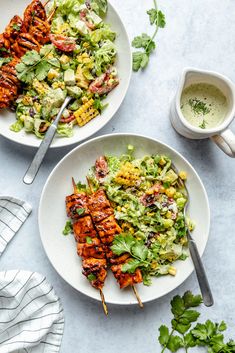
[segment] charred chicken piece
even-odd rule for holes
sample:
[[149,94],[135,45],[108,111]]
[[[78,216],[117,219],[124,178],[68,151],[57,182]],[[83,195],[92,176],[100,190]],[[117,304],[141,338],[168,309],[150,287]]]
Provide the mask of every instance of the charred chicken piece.
[[81,193],[77,194],[73,194],[69,196],[66,197],[66,208],[67,216],[70,218],[74,219],[78,219],[85,216],[89,214],[89,211],[87,205],[88,200],[86,195]]
[[120,233],[121,231],[121,229],[117,223],[115,217],[114,219],[114,215],[111,215],[96,225],[96,228],[98,232],[102,242],[105,244],[111,244],[113,241],[115,235]]
[[111,269],[120,286],[121,289],[129,286],[133,286],[138,283],[141,283],[143,280],[141,272],[139,269],[135,269],[137,270],[132,274],[128,273],[123,273],[122,270],[122,264],[117,264],[119,265],[115,265],[111,266]]
[[79,219],[73,224],[74,236],[76,241],[80,243],[86,243],[88,237],[92,238],[92,239],[97,237],[97,234],[93,226],[93,224],[90,216],[89,215],[88,216],[84,216],[84,217]]
[[27,33],[20,33],[18,37],[16,42],[12,45],[12,50],[15,52],[16,56],[20,58],[22,56],[28,51],[30,50],[34,50],[39,51],[40,49],[40,45],[39,43],[31,34]]
[[3,57],[8,57],[10,54],[10,47],[11,43],[10,43],[9,39],[7,39],[4,35],[4,33],[3,33],[1,34],[0,35],[0,56]]
[[89,275],[93,275],[94,277],[95,278],[90,280],[91,285],[95,288],[102,290],[105,280],[107,276],[107,264],[106,259],[87,258],[82,261],[83,270],[83,274],[89,279]]
[[15,15],[11,20],[7,27],[6,28],[4,33],[4,37],[8,39],[12,45],[15,41],[16,41],[20,33],[26,31],[25,27],[24,27],[22,19],[17,15]]
[[77,252],[79,256],[83,259],[90,258],[102,259],[106,259],[105,252],[105,248],[103,244],[101,244],[100,240],[97,238],[93,238],[91,244],[85,243],[78,243],[77,246]]
[[10,62],[4,65],[0,68],[0,108],[9,108],[17,96],[18,94],[19,85],[19,81],[16,75],[15,65],[18,63],[19,59],[14,57]]
[[103,190],[99,189],[98,191],[89,196],[88,201],[88,207],[92,217],[93,222],[96,224],[100,222],[114,213],[113,209],[112,209],[109,201],[106,196],[105,192]]
[[39,43],[43,45],[49,42],[50,40],[49,36],[50,30],[50,26],[48,22],[44,21],[38,17],[34,17],[31,24],[29,28],[29,34],[31,34]]
[[24,13],[24,17],[23,22],[26,29],[26,31],[28,31],[34,19],[34,18],[38,18],[44,21],[46,21],[46,17],[47,18],[45,9],[41,1],[37,0],[34,0],[30,3],[32,4],[29,4]]

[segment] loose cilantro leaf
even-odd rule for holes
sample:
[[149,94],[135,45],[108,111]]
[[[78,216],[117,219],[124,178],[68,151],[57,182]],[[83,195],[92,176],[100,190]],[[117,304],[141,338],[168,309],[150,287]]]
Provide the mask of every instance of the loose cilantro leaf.
[[182,338],[176,335],[176,336],[171,335],[169,339],[167,344],[167,348],[172,352],[176,352],[179,348],[183,347],[184,345]]
[[122,265],[122,272],[134,273],[136,270],[141,264],[141,262],[137,259],[131,259],[131,260]]
[[76,185],[78,191],[86,191],[87,189],[87,188],[86,184],[83,184],[79,181]]
[[148,65],[149,59],[148,55],[147,54],[143,52],[138,51],[133,53],[133,69],[134,71],[138,71],[139,69],[143,69]]
[[131,248],[135,243],[136,240],[135,239],[132,235],[126,234],[119,234],[121,235],[117,235],[114,239],[113,244],[111,247],[111,248],[114,253],[115,254],[119,256],[120,255],[124,253],[131,253]]
[[225,322],[223,321],[219,324],[218,329],[220,332],[227,330],[225,329],[227,329],[227,326]]
[[26,54],[22,57],[21,61],[26,65],[33,65],[37,63],[41,60],[41,56],[39,55],[37,51],[34,50],[26,52]]
[[156,46],[156,44],[154,40],[157,34],[159,28],[164,28],[166,24],[165,17],[165,16],[162,11],[158,10],[156,1],[154,0],[154,8],[151,9],[147,11],[148,16],[149,14],[150,23],[151,25],[155,25],[156,28],[152,37],[145,33],[143,33],[139,36],[135,37],[132,42],[132,46],[135,48],[141,48],[144,50],[142,51],[138,51],[133,53],[133,71],[138,71],[141,69],[143,69],[148,65],[149,61],[150,54],[155,50]]
[[71,221],[67,221],[64,228],[63,233],[63,235],[69,235],[72,231],[73,229]]
[[149,37],[146,33],[142,33],[142,35],[138,36],[135,37],[132,42],[132,46],[136,48],[143,48],[145,49],[149,42],[150,40],[151,42],[151,37]]
[[166,24],[165,16],[162,11],[154,9],[151,9],[147,11],[148,16],[149,14],[150,23],[151,25],[155,24],[159,26],[157,27],[164,28]]
[[78,215],[82,215],[85,211],[85,209],[83,208],[77,208],[76,211]]
[[51,66],[46,60],[42,60],[37,66],[35,72],[35,74],[36,78],[40,81],[44,80],[46,78]]
[[21,62],[20,63],[16,65],[17,77],[23,82],[27,83],[31,83],[34,78],[36,78],[40,81],[44,80],[46,77],[51,67],[51,65],[47,59],[46,58],[50,51],[49,52],[50,47],[45,53],[45,55],[41,57],[42,54],[39,54],[37,51],[33,50],[28,52],[21,58]]
[[187,333],[184,337],[184,346],[188,347],[192,347],[196,346],[196,340],[194,336],[193,336],[191,332]]
[[169,340],[169,330],[165,325],[161,325],[159,329],[159,331],[160,335],[159,335],[158,339],[161,345],[165,346],[165,344],[166,346]]
[[91,237],[87,236],[86,239],[86,243],[88,244],[92,244],[93,242]]
[[93,281],[96,280],[96,276],[93,274],[89,274],[87,277],[89,281]]
[[184,304],[186,308],[195,307],[199,306],[202,302],[202,298],[201,295],[193,295],[191,291],[186,291],[183,296],[183,298]]
[[21,30],[21,26],[16,23],[13,23],[12,28],[17,31],[20,31]]
[[12,58],[13,57],[10,57],[6,58],[0,58],[0,68],[4,65],[10,62],[11,62]]
[[146,260],[148,253],[148,249],[145,245],[140,243],[136,243],[131,249],[131,253],[140,260],[142,261]]

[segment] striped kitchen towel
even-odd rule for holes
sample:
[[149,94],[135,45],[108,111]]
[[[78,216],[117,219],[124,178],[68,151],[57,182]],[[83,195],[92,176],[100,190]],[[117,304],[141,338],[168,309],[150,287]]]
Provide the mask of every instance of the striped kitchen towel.
[[9,241],[13,238],[15,234],[19,229],[25,221],[31,212],[31,206],[27,203],[18,199],[12,197],[0,196],[0,256],[1,256],[7,245]]
[[0,272],[0,353],[54,353],[59,351],[63,334],[64,322],[63,309],[59,299],[56,295],[52,286],[47,282],[45,277],[39,273],[16,270],[11,271]]

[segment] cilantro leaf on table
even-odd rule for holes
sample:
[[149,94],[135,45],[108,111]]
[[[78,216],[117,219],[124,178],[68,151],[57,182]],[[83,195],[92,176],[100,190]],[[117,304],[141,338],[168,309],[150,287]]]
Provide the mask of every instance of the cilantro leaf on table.
[[136,48],[143,48],[145,49],[149,42],[150,40],[151,42],[151,37],[149,37],[146,33],[142,33],[142,35],[138,36],[135,37],[132,42],[132,46]]
[[160,335],[159,335],[158,339],[161,345],[166,346],[169,340],[169,338],[170,336],[168,327],[164,325],[161,325],[159,329],[159,331]]
[[159,28],[164,28],[166,24],[165,16],[163,12],[159,10],[158,9],[156,0],[153,0],[154,4],[154,8],[151,9],[147,11],[150,20],[150,24],[155,26],[155,30],[151,38],[147,33],[143,33],[140,35],[135,37],[132,42],[132,45],[134,48],[143,49],[143,51],[139,51],[133,52],[133,71],[139,71],[140,69],[144,69],[148,65],[149,61],[150,54],[156,49],[156,44],[154,40],[157,34]]
[[166,24],[165,16],[163,12],[159,10],[159,11],[155,9],[151,9],[147,11],[148,16],[149,14],[150,23],[151,25],[156,24],[161,28],[164,28]]
[[140,68],[143,69],[147,66],[149,61],[149,57],[146,53],[138,51],[133,53],[133,69],[134,71],[138,71]]
[[169,338],[167,345],[167,347],[171,352],[175,352],[180,348],[184,346],[183,339],[180,337],[176,335],[171,335]]
[[[182,348],[185,353],[191,352],[190,348],[195,347],[204,347],[205,350],[201,352],[214,353],[235,353],[235,341],[230,339],[227,343],[224,340],[224,335],[221,333],[227,329],[227,324],[223,321],[219,323],[208,320],[204,323],[198,323],[191,329],[192,322],[196,322],[200,314],[198,311],[191,309],[199,306],[202,302],[202,297],[199,295],[194,295],[188,290],[182,297],[178,295],[173,298],[171,302],[171,309],[173,316],[171,329],[164,325],[161,325],[159,329],[159,335],[158,340],[162,347],[161,353],[165,352],[167,350],[171,352],[175,352]],[[175,335],[175,331],[181,334],[181,336]]]

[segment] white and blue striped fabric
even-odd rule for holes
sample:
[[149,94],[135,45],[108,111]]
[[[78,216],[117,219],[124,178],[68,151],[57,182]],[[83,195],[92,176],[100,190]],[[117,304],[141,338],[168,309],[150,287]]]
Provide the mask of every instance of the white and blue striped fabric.
[[59,352],[63,334],[64,322],[63,309],[59,299],[56,295],[52,286],[47,282],[45,277],[38,273],[16,270],[0,272],[0,353],[54,353]]
[[0,256],[1,256],[7,245],[25,221],[31,212],[31,206],[27,203],[18,199],[11,197],[0,196]]
[[[0,353],[55,353],[59,352],[63,334],[64,326],[64,320],[63,309],[59,299],[55,293],[53,287],[47,282],[45,277],[39,273],[20,270],[13,270],[9,271],[0,272]],[[0,196],[0,257],[8,244],[27,218],[31,212],[31,206],[25,202],[11,197],[6,197]]]

